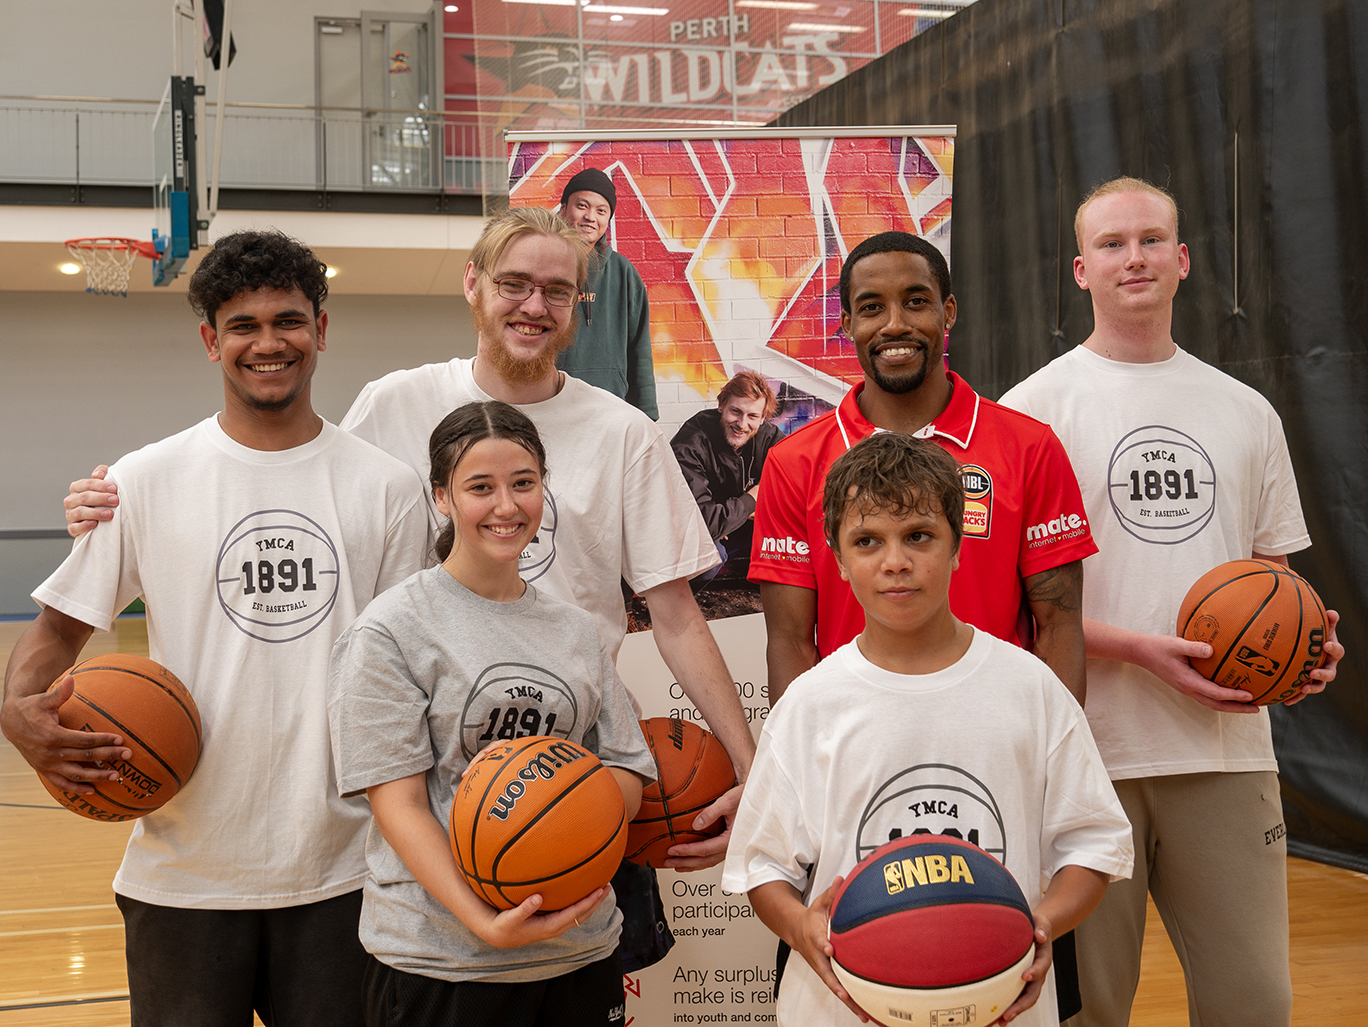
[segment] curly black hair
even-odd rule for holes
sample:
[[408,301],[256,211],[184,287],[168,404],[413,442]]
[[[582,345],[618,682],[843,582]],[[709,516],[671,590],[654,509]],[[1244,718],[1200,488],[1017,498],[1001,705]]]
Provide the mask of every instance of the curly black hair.
[[262,288],[298,289],[312,301],[315,318],[328,292],[326,265],[304,244],[278,231],[241,230],[222,237],[199,264],[189,283],[188,298],[193,310],[213,326],[218,309],[236,295]]

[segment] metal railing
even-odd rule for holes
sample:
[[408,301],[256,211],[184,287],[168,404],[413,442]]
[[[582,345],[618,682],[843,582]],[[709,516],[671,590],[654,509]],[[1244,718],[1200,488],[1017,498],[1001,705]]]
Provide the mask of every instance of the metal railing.
[[[226,188],[447,193],[477,195],[506,191],[507,160],[483,156],[493,140],[483,139],[479,124],[433,111],[396,111],[231,104],[224,121],[221,185]],[[0,182],[142,186],[151,187],[155,175],[151,131],[156,104],[131,101],[91,101],[50,104],[7,97],[0,105]],[[211,108],[198,130],[206,141],[207,163],[212,168],[215,115]]]

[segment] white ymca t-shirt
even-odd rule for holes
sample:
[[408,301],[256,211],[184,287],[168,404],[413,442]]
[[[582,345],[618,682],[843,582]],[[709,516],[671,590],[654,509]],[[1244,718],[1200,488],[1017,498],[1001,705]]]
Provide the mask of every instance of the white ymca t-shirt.
[[[883,843],[919,832],[954,834],[989,852],[1010,870],[1033,908],[1055,872],[1068,864],[1088,867],[1118,879],[1130,876],[1133,860],[1132,831],[1109,780],[1079,705],[1044,663],[1017,647],[976,629],[969,649],[957,663],[932,675],[900,675],[875,666],[861,654],[858,637],[794,680],[766,722],[733,829],[722,880],[723,889],[738,894],[779,879],[804,892],[808,904]],[[788,960],[775,1010],[780,1025],[852,1025],[858,1022],[800,956]],[[1058,1023],[1053,984],[1047,979],[1039,1002],[1014,1023],[1050,1027]]]
[[103,631],[134,598],[146,599],[150,657],[169,668],[191,690],[202,719],[203,749],[192,779],[164,808],[137,820],[113,889],[139,901],[182,908],[270,908],[318,901],[359,889],[366,876],[364,846],[370,811],[363,798],[341,799],[333,770],[326,687],[331,644],[374,596],[419,569],[427,532],[419,481],[399,462],[326,422],[317,439],[279,453],[249,449],[228,438],[215,417],[118,460],[109,470],[121,493],[112,521],[78,540],[66,561],[33,594],[35,600]]
[[[1180,349],[1165,361],[1141,364],[1112,361],[1079,345],[1009,391],[1001,401],[1050,424],[1072,460],[1099,552],[1084,562],[1084,617],[1146,634],[1174,635],[1180,602],[1196,579],[1219,564],[1259,553],[1281,556],[1310,546],[1280,419],[1263,395]],[[1220,714],[1184,696],[1133,663],[1089,659],[1087,716],[1113,780],[1175,774],[1276,770],[1268,714]]]
[[[562,373],[562,390],[546,401],[518,406],[536,425],[547,454],[546,499],[542,525],[520,562],[520,575],[545,593],[591,612],[604,647],[615,659],[627,627],[620,583],[623,578],[637,592],[680,578],[690,578],[718,564],[718,554],[667,440],[647,416],[611,394]],[[473,381],[473,359],[458,359],[392,373],[365,386],[340,426],[409,464],[426,483],[430,470],[429,442],[432,431],[447,414],[465,404],[492,400]],[[428,489],[428,509],[434,535],[444,519],[437,512]]]

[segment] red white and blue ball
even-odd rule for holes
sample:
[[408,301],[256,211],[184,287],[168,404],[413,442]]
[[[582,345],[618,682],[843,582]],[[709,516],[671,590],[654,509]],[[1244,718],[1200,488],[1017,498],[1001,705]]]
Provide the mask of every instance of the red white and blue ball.
[[836,895],[830,915],[829,936],[834,949],[833,971],[856,1003],[877,1022],[893,1027],[945,1027],[993,1023],[1025,988],[1022,974],[1034,959],[1034,923],[1027,900],[1009,871],[993,857],[966,841],[943,835],[912,835],[882,845],[853,869]]

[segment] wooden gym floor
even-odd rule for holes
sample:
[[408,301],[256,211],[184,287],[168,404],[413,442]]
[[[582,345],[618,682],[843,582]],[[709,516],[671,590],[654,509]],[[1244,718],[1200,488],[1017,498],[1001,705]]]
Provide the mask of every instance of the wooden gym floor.
[[[132,825],[87,822],[57,806],[13,747],[0,737],[0,967],[0,1025],[21,1027],[127,1027],[129,1020],[122,925],[110,885]],[[1293,858],[1289,860],[1292,977],[1296,999],[1293,1023],[1299,1027],[1360,1027],[1368,1016],[1368,876]],[[1131,1021],[1138,1027],[1182,1027],[1188,1022],[1182,971],[1151,904],[1147,928],[1142,978]],[[142,619],[123,619],[112,633],[94,635],[83,656],[115,651],[147,654],[147,634]],[[25,623],[0,622],[0,663],[5,663]]]

